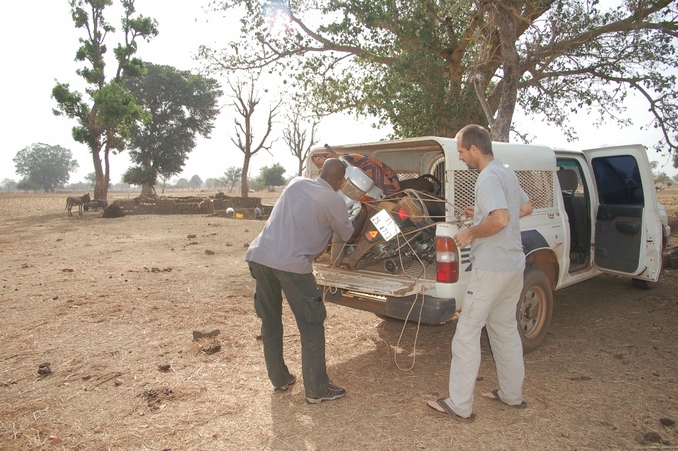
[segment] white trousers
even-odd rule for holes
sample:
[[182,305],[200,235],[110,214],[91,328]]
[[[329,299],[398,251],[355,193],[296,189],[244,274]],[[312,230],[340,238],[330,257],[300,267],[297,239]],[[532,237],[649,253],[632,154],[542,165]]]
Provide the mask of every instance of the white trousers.
[[460,315],[452,342],[452,359],[450,367],[449,388],[449,397],[445,400],[455,413],[465,418],[472,414],[473,394],[481,360],[480,338],[483,327],[486,326],[491,347],[496,366],[500,399],[510,405],[522,403],[522,388],[524,380],[524,370],[523,351],[516,320],[516,307],[522,289],[524,267],[510,272],[496,272],[473,269]]

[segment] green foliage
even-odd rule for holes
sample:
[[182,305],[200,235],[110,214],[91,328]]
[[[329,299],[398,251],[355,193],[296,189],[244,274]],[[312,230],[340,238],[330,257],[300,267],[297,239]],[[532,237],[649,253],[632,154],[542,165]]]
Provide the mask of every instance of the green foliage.
[[263,178],[260,174],[259,176],[249,180],[249,186],[248,184],[249,189],[256,191],[261,191],[267,188],[266,184],[264,183]]
[[15,172],[23,176],[36,184],[46,192],[54,192],[55,188],[62,186],[67,183],[70,177],[70,173],[76,170],[79,166],[76,160],[72,159],[72,152],[60,146],[53,146],[41,143],[37,143],[25,148],[18,152],[13,159],[15,166]]
[[468,0],[298,0],[282,3],[265,0],[218,0],[212,3],[215,10],[244,9],[240,40],[220,50],[201,47],[201,55],[214,71],[251,70],[266,66],[288,81],[289,91],[310,99],[318,114],[346,111],[377,116],[379,124],[391,124],[396,137],[428,135],[454,136],[460,127],[472,122],[491,126],[493,137],[508,138],[515,106],[563,129],[571,139],[577,135],[566,120],[572,112],[592,112],[601,120],[613,121],[627,127],[623,101],[631,90],[639,94],[655,117],[650,127],[660,128],[671,151],[676,149],[674,134],[678,127],[678,94],[675,71],[678,64],[675,33],[678,26],[676,2],[669,0],[646,2],[620,2],[604,8],[600,2],[587,0],[549,1],[480,2]]
[[202,188],[201,187],[203,182],[201,178],[196,174],[189,180],[189,184],[191,188],[196,189]]
[[176,69],[172,67],[146,63],[147,74],[126,80],[124,85],[134,97],[138,105],[150,112],[153,120],[142,122],[135,122],[131,127],[130,157],[136,166],[126,171],[127,183],[153,185],[157,182],[158,176],[169,178],[182,172],[189,153],[195,148],[197,134],[208,138],[213,128],[214,121],[218,113],[217,100],[223,94],[216,80]]
[[135,96],[116,82],[111,82],[103,87],[92,95],[93,100],[98,107],[98,116],[100,125],[107,130],[114,130],[116,134],[116,140],[111,144],[111,148],[121,150],[125,148],[125,144],[131,136],[132,128],[139,122],[146,123],[151,121],[152,115],[135,102]]
[[218,178],[207,178],[205,181],[205,185],[207,189],[214,189],[218,187],[223,186],[220,179]]
[[91,190],[91,186],[89,183],[81,182],[77,182],[75,183],[71,183],[66,186],[66,189],[73,191],[89,191],[90,188]]
[[41,189],[42,188],[40,184],[29,179],[22,179],[17,183],[16,188],[25,192],[32,191],[37,191]]
[[266,166],[260,169],[260,176],[262,180],[264,185],[269,188],[269,190],[276,186],[281,186],[285,184],[285,179],[283,176],[285,172],[285,168],[279,163],[275,163],[270,167]]
[[9,192],[17,186],[17,182],[12,179],[5,178],[0,185],[1,186],[3,187]]
[[654,176],[654,181],[657,185],[657,183],[664,184],[672,184],[671,177],[669,176],[664,172],[660,172],[660,173],[653,174]]
[[650,161],[650,168],[652,173],[654,184],[663,184],[671,186],[673,183],[670,176],[663,172],[658,171],[659,166],[659,162],[655,161]]
[[180,178],[176,181],[174,186],[178,189],[185,189],[189,188],[190,185],[188,180],[185,178]]
[[123,173],[122,180],[125,183],[132,185],[136,185],[140,186],[146,184],[152,186],[157,184],[157,173],[151,169],[145,169],[138,166],[134,166],[129,168]]
[[[73,140],[87,145],[94,156],[94,167],[97,177],[94,193],[94,199],[105,199],[110,181],[106,178],[110,172],[108,165],[108,153],[124,150],[132,134],[132,129],[137,122],[148,122],[151,118],[148,112],[138,105],[133,97],[123,85],[124,80],[142,75],[145,69],[140,59],[134,57],[140,38],[147,41],[157,35],[157,21],[135,14],[134,0],[120,0],[125,13],[121,21],[124,41],[115,47],[114,52],[118,65],[110,81],[106,79],[106,70],[105,56],[108,50],[104,40],[116,30],[105,18],[104,11],[113,4],[112,0],[70,0],[71,14],[75,27],[84,31],[85,37],[80,39],[80,46],[76,52],[75,60],[85,64],[75,71],[84,79],[88,86],[84,94],[72,90],[69,84],[57,82],[51,93],[57,104],[53,111],[55,115],[63,115],[78,122],[72,129]],[[107,167],[102,168],[102,158],[99,154],[103,150],[103,161]]]
[[242,176],[242,168],[237,168],[232,166],[227,169],[228,170],[224,173],[225,177],[223,179],[223,186],[229,187],[229,192],[233,191],[234,187],[240,183]]
[[92,172],[89,172],[84,178],[85,181],[93,187],[96,183],[96,173]]

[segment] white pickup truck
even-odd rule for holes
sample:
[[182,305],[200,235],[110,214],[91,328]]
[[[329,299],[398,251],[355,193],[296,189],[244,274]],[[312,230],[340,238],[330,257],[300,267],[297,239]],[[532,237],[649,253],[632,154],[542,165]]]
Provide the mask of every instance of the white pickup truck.
[[[641,144],[579,151],[555,150],[545,146],[493,143],[494,156],[515,171],[534,208],[533,213],[521,219],[522,238],[526,261],[524,286],[516,313],[524,351],[534,350],[545,340],[553,310],[553,291],[584,281],[605,272],[628,276],[636,287],[649,288],[659,280],[662,268],[662,251],[667,246],[670,229],[665,209],[658,203],[646,150]],[[435,137],[421,137],[333,147],[339,155],[364,155],[380,161],[394,171],[401,183],[427,174],[440,181],[433,200],[436,204],[437,217],[429,212],[430,224],[422,234],[383,239],[374,220],[366,237],[380,241],[370,246],[371,259],[356,253],[360,246],[344,245],[340,256],[336,249],[316,258],[314,272],[327,301],[375,313],[380,316],[441,325],[454,319],[463,306],[470,266],[469,248],[457,249],[451,237],[465,224],[460,212],[473,203],[477,171],[468,169],[458,158],[455,139]],[[312,155],[326,150],[318,147],[309,156],[306,175],[315,178],[319,172]],[[362,203],[371,210],[369,216],[376,216],[386,203],[377,200]],[[409,218],[400,209],[403,221]],[[420,197],[431,196],[422,192]]]

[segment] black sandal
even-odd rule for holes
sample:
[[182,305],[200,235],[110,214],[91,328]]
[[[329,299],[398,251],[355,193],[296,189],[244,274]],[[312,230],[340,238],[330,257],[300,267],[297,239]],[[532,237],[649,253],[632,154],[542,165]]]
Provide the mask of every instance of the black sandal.
[[[471,422],[475,420],[475,414],[473,413],[468,417],[463,417],[454,412],[448,405],[443,398],[433,401],[428,401],[427,406],[433,410],[439,413],[451,416],[453,418],[458,421],[465,422]],[[434,406],[436,406],[441,407],[439,409]]]

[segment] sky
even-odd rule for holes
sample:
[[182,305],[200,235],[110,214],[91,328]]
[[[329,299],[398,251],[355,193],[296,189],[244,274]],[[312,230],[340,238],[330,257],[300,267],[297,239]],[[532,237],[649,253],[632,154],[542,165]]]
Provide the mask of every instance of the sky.
[[[0,75],[4,104],[2,120],[3,141],[0,150],[0,183],[7,178],[17,181],[22,178],[15,173],[13,158],[21,150],[35,143],[58,145],[71,150],[80,167],[71,176],[70,183],[81,182],[93,169],[91,155],[85,145],[75,142],[70,134],[76,120],[52,115],[56,104],[50,95],[56,81],[71,83],[72,87],[82,90],[81,79],[74,71],[82,65],[75,62],[74,57],[82,31],[74,28],[68,0],[23,0],[5,4],[0,19],[0,42],[4,64]],[[222,48],[237,37],[238,16],[223,17],[205,14],[203,7],[207,1],[171,2],[164,0],[135,0],[137,12],[158,20],[159,34],[150,43],[140,42],[137,55],[146,61],[173,66],[183,70],[196,69],[200,64],[193,59],[202,43]],[[570,144],[556,128],[546,126],[542,120],[516,115],[515,124],[536,137],[534,143],[557,148],[580,149],[624,144],[639,143],[650,148],[661,138],[657,130],[643,131],[640,126],[648,124],[651,118],[640,102],[632,100],[628,102],[635,121],[634,126],[621,129],[613,124],[597,129],[592,124],[592,119],[583,114],[570,118],[579,133],[579,140]],[[192,151],[180,177],[190,178],[197,174],[203,180],[214,177],[222,177],[229,166],[242,167],[243,154],[229,139],[235,135],[234,117],[228,108],[223,108],[209,139],[199,138],[196,148]],[[334,115],[322,120],[318,128],[319,144],[339,145],[375,141],[385,138],[390,130],[374,128],[372,119],[360,119],[347,115]],[[297,162],[281,140],[283,124],[278,123],[272,134],[280,138],[274,143],[270,154],[262,150],[251,159],[250,176],[258,176],[260,168],[279,162],[287,169],[287,177],[296,172]],[[131,165],[127,153],[111,156],[111,181],[118,184],[123,173]],[[658,170],[673,176],[678,173],[668,157],[649,150],[650,159],[659,162]],[[107,10],[104,15],[110,23],[119,28],[120,8]],[[267,87],[273,94],[265,96],[262,102],[273,101],[278,89],[272,80]],[[260,116],[264,121],[268,106],[261,106]],[[110,54],[118,39],[107,41]],[[229,102],[225,94],[219,101],[222,106]],[[226,94],[228,90],[223,78],[218,77]],[[108,66],[112,74],[115,66],[111,61]],[[263,131],[263,124],[256,129]]]

